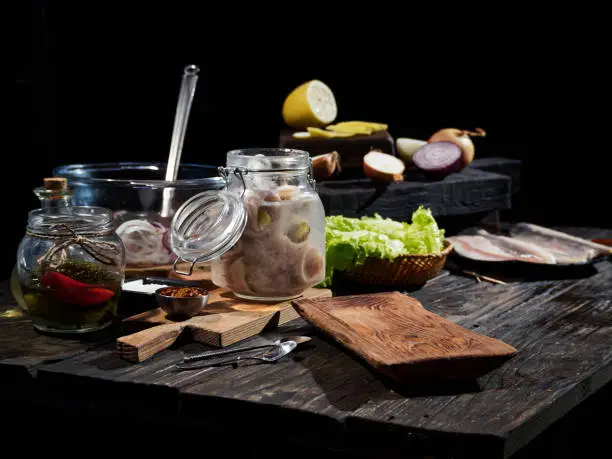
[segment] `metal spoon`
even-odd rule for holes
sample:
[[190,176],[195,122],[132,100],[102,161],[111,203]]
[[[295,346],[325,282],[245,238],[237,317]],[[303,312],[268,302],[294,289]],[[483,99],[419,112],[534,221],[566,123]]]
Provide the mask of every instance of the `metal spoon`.
[[[176,181],[178,173],[184,140],[192,104],[194,97],[199,70],[198,66],[192,65],[188,65],[184,69],[175,116],[168,161],[165,176],[165,181],[172,182]],[[161,217],[170,217],[172,210],[172,200],[174,193],[174,188],[166,187],[163,191]]]
[[243,352],[274,347],[284,342],[290,341],[294,341],[298,344],[304,343],[309,341],[312,339],[307,336],[288,336],[275,341],[271,344],[259,345],[258,346],[238,347],[231,349],[206,351],[201,353],[185,356],[182,363],[189,363],[209,358],[227,355],[239,352]]
[[268,363],[277,361],[291,352],[297,347],[297,343],[294,341],[285,341],[280,343],[271,349],[258,356],[242,356],[240,355],[225,359],[204,362],[193,365],[183,364],[176,365],[177,370],[190,370],[237,363],[243,360],[256,360],[266,362]]

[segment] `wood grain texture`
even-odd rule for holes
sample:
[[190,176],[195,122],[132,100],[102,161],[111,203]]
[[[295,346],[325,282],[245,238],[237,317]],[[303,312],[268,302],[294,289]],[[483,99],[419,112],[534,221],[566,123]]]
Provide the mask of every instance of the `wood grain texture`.
[[511,194],[515,194],[520,191],[521,173],[522,165],[520,160],[508,158],[494,157],[488,158],[475,158],[470,165],[470,167],[485,171],[507,176],[511,178]]
[[[377,372],[300,318],[244,341],[246,345],[260,345],[288,335],[310,335],[314,339],[274,365],[245,363],[237,367],[210,368],[189,372],[175,372],[174,364],[181,361],[183,353],[213,349],[202,343],[187,342],[178,349],[168,349],[136,366],[120,358],[114,349],[114,341],[105,347],[44,336],[34,333],[28,318],[12,319],[0,317],[0,380],[2,400],[12,399],[21,392],[23,403],[31,403],[39,394],[48,402],[85,409],[90,412],[167,422],[181,421],[204,435],[239,432],[250,435],[254,451],[269,453],[270,444],[261,442],[270,431],[269,418],[275,421],[275,433],[295,446],[286,453],[305,447],[346,452],[347,457],[399,457],[508,458],[553,432],[559,422],[575,419],[575,413],[605,389],[609,395],[612,382],[612,262],[603,261],[585,271],[572,270],[556,277],[522,278],[519,271],[507,286],[476,282],[473,278],[451,274],[433,280],[410,294],[429,310],[463,327],[503,341],[520,350],[511,360],[471,384],[428,385],[417,393],[406,393],[382,380]],[[581,432],[602,432],[601,416],[609,411],[609,399],[581,420]],[[558,228],[583,237],[612,237],[612,231],[589,228]],[[83,353],[53,364],[43,364],[44,357],[65,356],[68,349]],[[583,437],[566,434],[562,438],[580,443]]]
[[363,215],[371,215],[377,212],[387,217],[402,220],[410,219],[412,213],[420,205],[430,208],[436,217],[464,215],[511,209],[511,179],[507,176],[468,167],[441,180],[433,181],[426,180],[419,176],[407,176],[405,181],[388,185],[382,184],[366,179],[361,179],[323,182],[318,185],[317,189],[328,215],[341,214],[348,217],[355,217]]
[[386,292],[377,294],[344,296],[327,299],[300,299],[292,303],[302,316],[379,370],[400,381],[409,381],[416,377],[422,379],[474,379],[496,368],[516,353],[516,349],[500,341],[471,331],[426,310],[418,300],[398,292]]
[[[192,274],[189,276],[177,274],[174,270],[174,265],[160,265],[145,267],[133,266],[127,266],[125,272],[126,278],[130,278],[147,276],[164,277],[187,280],[188,281],[197,281],[201,282],[203,288],[211,289],[218,288],[211,282],[211,268],[210,263],[199,263],[194,266]],[[189,263],[178,263],[177,270],[184,272],[189,270]]]
[[[123,320],[124,330],[140,329],[140,331],[117,338],[117,350],[124,359],[133,362],[141,362],[174,344],[184,330],[189,330],[194,341],[218,347],[225,347],[290,321],[299,317],[290,301],[271,303],[254,302],[237,298],[225,289],[218,289],[210,292],[209,303],[199,315],[184,321],[175,322],[167,318],[166,312],[159,308]],[[301,296],[306,298],[331,297],[331,290],[311,288]]]
[[36,377],[36,371],[39,366],[85,352],[97,347],[102,343],[114,341],[112,330],[108,329],[83,337],[76,336],[60,337],[41,334],[35,330],[30,319],[27,314],[19,308],[11,293],[9,281],[1,281],[0,286],[0,390],[6,390],[15,396],[22,394],[27,397],[31,397]]
[[280,147],[301,149],[309,152],[311,156],[323,154],[333,151],[337,151],[341,158],[341,165],[344,173],[340,176],[355,176],[363,174],[362,170],[363,158],[369,151],[376,149],[395,156],[395,140],[391,134],[387,131],[378,131],[370,135],[361,135],[345,138],[334,138],[330,139],[317,137],[305,139],[298,139],[292,136],[293,131],[283,131],[280,133],[279,144]]

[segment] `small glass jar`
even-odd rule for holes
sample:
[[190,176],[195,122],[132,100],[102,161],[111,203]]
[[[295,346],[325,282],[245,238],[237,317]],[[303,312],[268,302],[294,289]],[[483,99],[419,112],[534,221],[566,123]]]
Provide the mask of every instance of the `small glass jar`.
[[305,151],[275,148],[232,150],[227,153],[226,167],[218,168],[227,185],[225,191],[201,193],[185,203],[177,212],[173,220],[171,230],[171,246],[178,257],[177,262],[183,260],[191,263],[191,267],[198,262],[211,261],[212,281],[218,286],[229,289],[237,296],[252,300],[275,301],[296,298],[307,289],[320,283],[325,278],[325,213],[322,202],[315,190],[310,155]]
[[125,252],[121,240],[115,233],[112,213],[108,208],[71,206],[43,208],[30,211],[26,233],[19,246],[17,254],[17,273],[24,301],[35,328],[43,332],[72,333],[92,332],[106,327],[112,323],[116,315],[122,284],[124,280]]

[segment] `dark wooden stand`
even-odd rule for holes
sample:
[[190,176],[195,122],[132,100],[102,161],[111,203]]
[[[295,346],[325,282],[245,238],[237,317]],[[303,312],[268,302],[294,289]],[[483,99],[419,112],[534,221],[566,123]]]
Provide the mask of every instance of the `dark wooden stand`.
[[509,210],[512,205],[512,196],[519,191],[520,175],[520,161],[501,158],[476,159],[468,168],[439,180],[428,179],[413,169],[406,173],[405,181],[388,185],[366,179],[341,180],[337,179],[320,182],[317,189],[328,215],[344,215],[348,217],[355,217],[377,213],[390,218],[409,221],[412,213],[420,205],[430,208],[436,218],[482,215],[495,211]]

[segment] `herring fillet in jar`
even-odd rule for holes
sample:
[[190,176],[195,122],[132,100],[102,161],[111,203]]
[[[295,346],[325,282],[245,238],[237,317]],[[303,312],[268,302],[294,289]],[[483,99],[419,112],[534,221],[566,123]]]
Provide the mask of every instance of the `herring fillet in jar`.
[[227,152],[226,167],[219,167],[219,174],[225,178],[225,190],[201,193],[184,204],[173,218],[171,233],[171,246],[180,261],[192,262],[189,273],[177,272],[190,275],[196,262],[211,261],[212,281],[218,286],[231,290],[236,296],[259,301],[279,301],[298,297],[306,290],[325,280],[325,213],[323,205],[315,190],[310,156],[306,151],[278,148],[251,148]]
[[249,298],[289,298],[297,296],[308,288],[321,282],[325,276],[325,263],[324,259],[325,241],[324,226],[316,223],[324,220],[324,209],[317,195],[286,184],[274,190],[246,190],[243,199],[247,214],[247,224],[242,236],[234,247],[212,263],[212,280],[216,285],[227,288],[241,296]]

